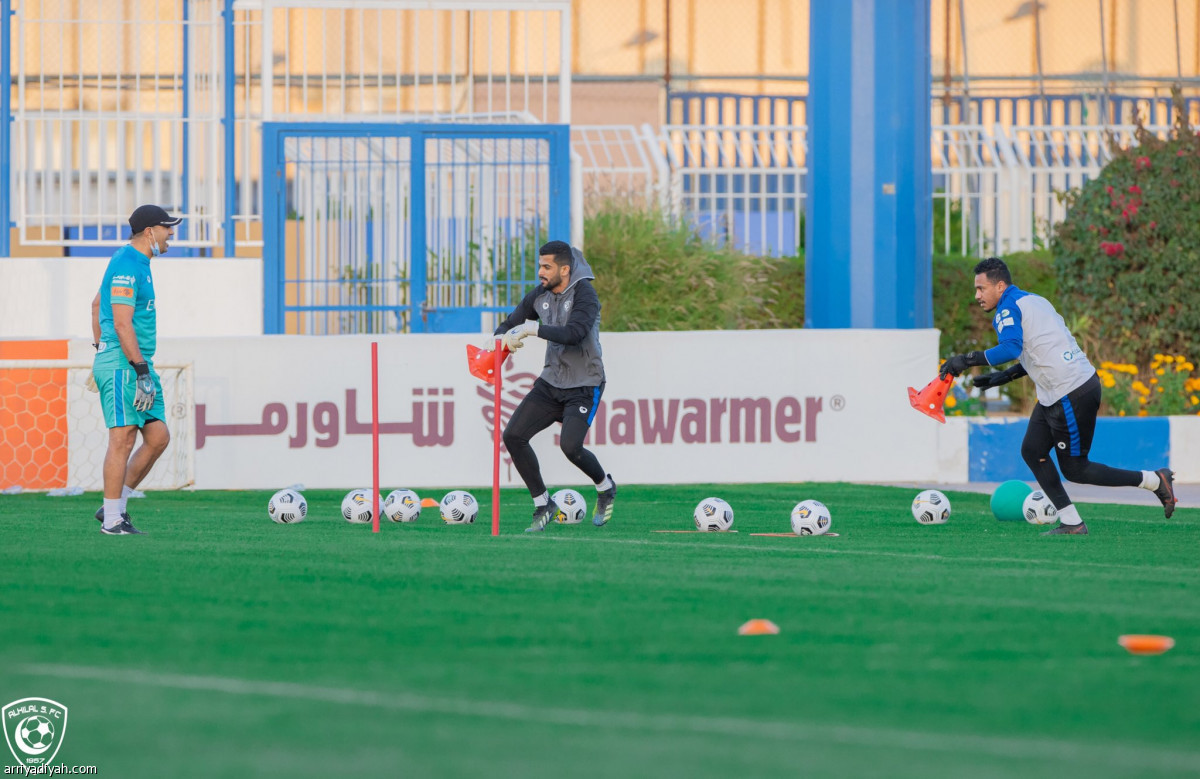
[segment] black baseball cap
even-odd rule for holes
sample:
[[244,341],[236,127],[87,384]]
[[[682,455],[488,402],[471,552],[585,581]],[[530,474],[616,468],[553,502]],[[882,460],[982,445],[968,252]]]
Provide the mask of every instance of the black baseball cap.
[[138,207],[131,215],[128,221],[133,235],[137,235],[149,227],[158,225],[165,226],[176,226],[182,221],[182,217],[173,217],[164,209],[156,205],[148,204]]

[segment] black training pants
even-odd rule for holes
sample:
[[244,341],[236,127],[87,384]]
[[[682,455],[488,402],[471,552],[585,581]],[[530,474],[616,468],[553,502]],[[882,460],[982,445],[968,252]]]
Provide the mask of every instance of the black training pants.
[[555,422],[561,422],[560,446],[564,454],[595,483],[603,481],[606,474],[593,453],[583,447],[583,441],[595,415],[604,386],[560,389],[538,378],[530,392],[517,407],[503,432],[503,441],[518,471],[532,495],[536,497],[546,492],[536,455],[530,444],[531,438]]
[[1024,460],[1033,473],[1039,485],[1057,509],[1061,510],[1071,503],[1058,472],[1049,459],[1049,451],[1054,450],[1064,477],[1071,482],[1104,486],[1141,486],[1142,472],[1115,468],[1090,461],[1088,455],[1094,434],[1097,415],[1101,400],[1101,384],[1095,374],[1088,381],[1050,406],[1037,405],[1031,415],[1021,451]]

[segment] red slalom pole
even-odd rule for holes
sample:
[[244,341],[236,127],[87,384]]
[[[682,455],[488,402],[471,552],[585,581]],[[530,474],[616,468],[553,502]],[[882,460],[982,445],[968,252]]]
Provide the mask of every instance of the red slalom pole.
[[378,533],[380,529],[380,472],[379,449],[379,392],[378,369],[378,342],[371,342],[371,378],[372,400],[372,469],[373,473],[372,484],[372,500],[375,504],[372,511],[373,521],[373,533]]
[[499,495],[501,424],[502,350],[501,338],[495,339],[493,383],[494,387],[494,417],[492,493],[492,536],[499,536],[500,497]]

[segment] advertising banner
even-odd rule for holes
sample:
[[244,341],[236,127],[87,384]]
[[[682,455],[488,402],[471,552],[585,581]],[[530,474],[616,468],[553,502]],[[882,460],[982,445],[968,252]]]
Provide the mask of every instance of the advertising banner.
[[[937,424],[909,407],[906,386],[924,387],[936,370],[937,331],[839,330],[602,333],[607,383],[586,443],[618,483],[682,483],[846,480],[874,482],[933,480],[938,476]],[[381,460],[382,486],[473,487],[491,483],[493,389],[468,374],[465,347],[488,339],[459,335],[397,335],[316,337],[277,336],[171,339],[160,342],[158,360],[194,363],[196,487],[203,489],[277,489],[297,482],[314,488],[367,486],[371,476],[370,343],[379,341]],[[544,342],[532,337],[504,366],[502,425],[527,393],[543,367]],[[557,423],[533,439],[548,486],[586,485],[587,479],[557,450]],[[522,484],[504,450],[500,475],[504,485]]]

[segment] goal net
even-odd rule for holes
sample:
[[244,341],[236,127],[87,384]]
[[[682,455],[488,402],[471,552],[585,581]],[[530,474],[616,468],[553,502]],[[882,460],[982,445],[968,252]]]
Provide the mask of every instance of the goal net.
[[[102,469],[108,443],[108,434],[98,393],[88,391],[86,386],[92,363],[66,360],[0,360],[0,489],[17,486],[29,491],[76,487],[91,490],[102,490]],[[192,364],[155,364],[164,392],[165,413],[171,439],[168,447],[138,489],[179,489],[194,484],[194,405]]]

